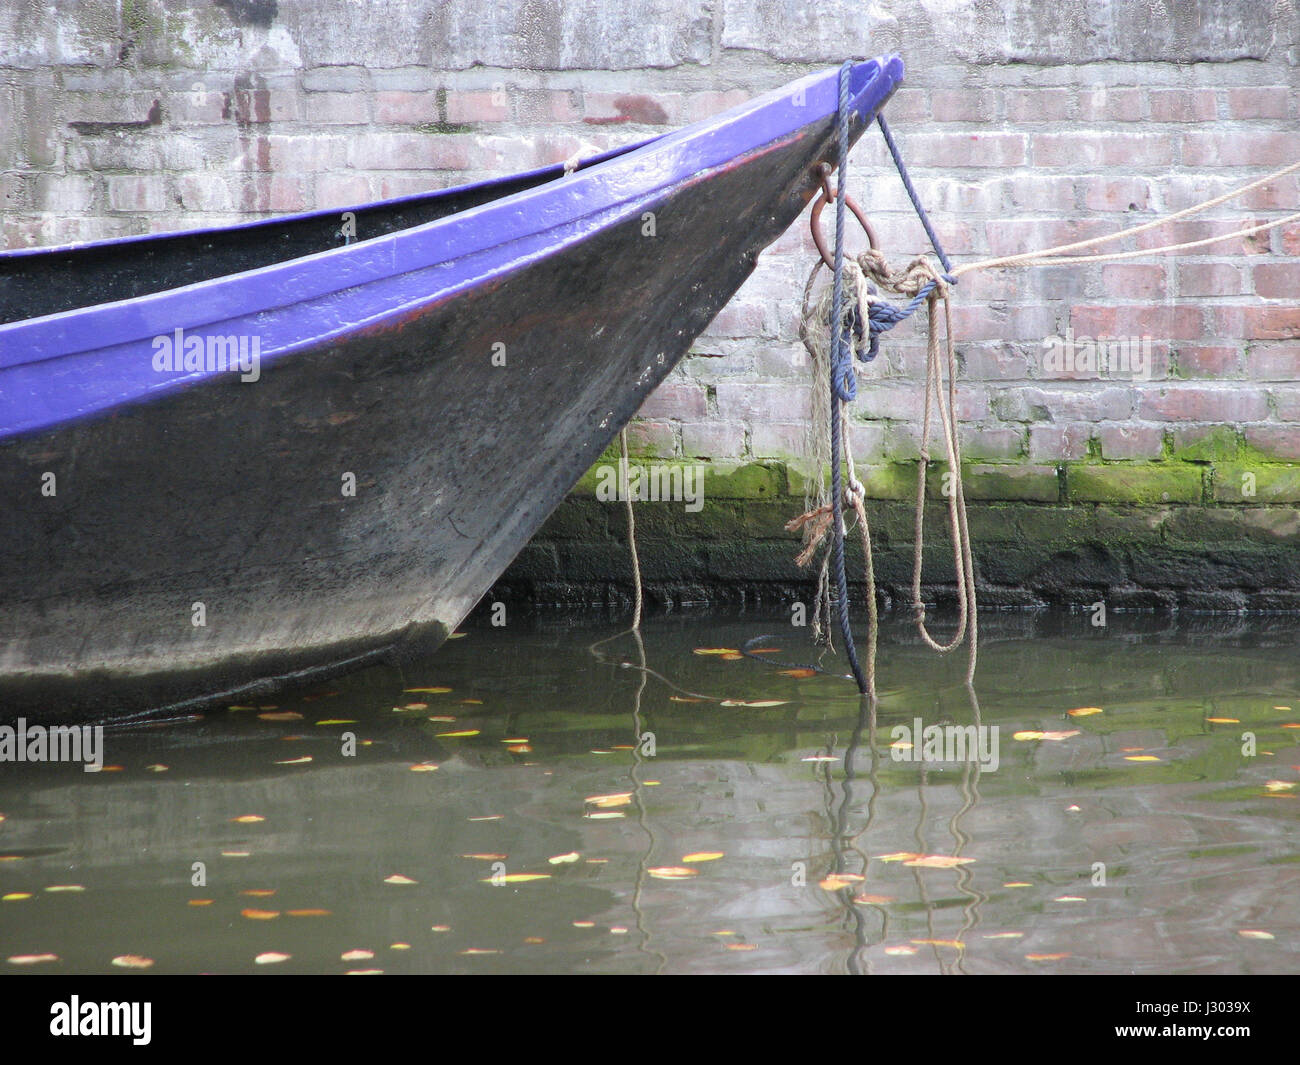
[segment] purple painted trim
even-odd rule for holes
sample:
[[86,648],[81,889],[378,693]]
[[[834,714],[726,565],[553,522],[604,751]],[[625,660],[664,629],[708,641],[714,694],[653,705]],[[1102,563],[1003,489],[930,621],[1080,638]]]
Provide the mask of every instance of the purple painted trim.
[[[373,328],[524,267],[639,212],[667,196],[674,186],[690,182],[746,153],[785,138],[836,111],[837,70],[811,75],[708,120],[656,139],[575,174],[410,229],[234,275],[112,303],[96,305],[0,326],[0,438],[43,428],[201,382],[228,370],[154,371],[154,339],[183,329],[187,337],[257,337],[262,363],[365,329]],[[902,78],[903,62],[895,56],[857,64],[850,77],[852,109],[861,119],[872,116]]]

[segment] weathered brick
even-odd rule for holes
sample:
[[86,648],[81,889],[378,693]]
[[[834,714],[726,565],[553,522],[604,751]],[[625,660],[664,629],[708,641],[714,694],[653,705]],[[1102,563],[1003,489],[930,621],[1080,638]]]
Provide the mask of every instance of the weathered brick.
[[468,123],[501,122],[510,119],[510,95],[503,86],[491,91],[460,91],[448,93],[446,101],[446,120],[451,123]]
[[755,458],[786,458],[803,454],[806,428],[803,422],[756,422],[750,429],[750,442],[751,450]]
[[731,382],[720,382],[716,387],[717,412],[722,418],[749,421],[795,421],[807,419],[810,388],[798,385]]
[[1056,467],[1039,465],[981,464],[973,463],[963,468],[963,493],[968,500],[999,500],[1056,503],[1060,497],[1059,476]]
[[1232,375],[1239,371],[1241,364],[1241,352],[1237,347],[1224,345],[1179,345],[1177,352],[1177,364],[1181,375],[1197,377],[1220,377]]
[[1178,263],[1178,290],[1180,295],[1185,297],[1239,295],[1245,291],[1243,268],[1228,262]]
[[1263,389],[1226,386],[1189,385],[1142,389],[1137,393],[1136,412],[1143,419],[1161,421],[1189,421],[1235,423],[1258,421],[1268,416],[1267,395]]
[[1239,337],[1245,339],[1300,339],[1300,306],[1223,305],[1211,308],[1214,334],[1221,337]]
[[320,92],[304,94],[301,103],[304,122],[332,125],[348,125],[363,124],[369,122],[369,103],[366,95],[359,93],[333,92]]
[[1175,140],[1172,135],[1163,133],[1096,133],[1088,131],[1038,133],[1033,136],[1033,163],[1041,167],[1070,167],[1081,169],[1111,166],[1165,166],[1174,162]]
[[1082,423],[1059,425],[1037,425],[1030,427],[1028,441],[1028,458],[1034,462],[1083,459],[1087,454],[1088,443],[1096,429],[1093,425]]
[[443,169],[464,170],[470,167],[472,140],[467,135],[457,134],[393,133],[364,133],[351,138],[346,146],[348,165],[357,169],[379,170],[396,169]]
[[1246,351],[1245,365],[1247,376],[1253,380],[1300,381],[1300,344],[1285,342],[1259,342],[1248,344]]
[[1247,425],[1244,431],[1247,444],[1272,457],[1287,460],[1300,460],[1300,426],[1289,425],[1263,424],[1261,425]]
[[1102,282],[1107,294],[1116,299],[1127,300],[1146,300],[1163,298],[1166,293],[1166,270],[1164,266],[1124,263],[1113,263],[1102,267]]
[[1256,295],[1261,297],[1294,300],[1300,298],[1300,263],[1271,263],[1258,265],[1253,270]]
[[1281,167],[1295,160],[1295,133],[1245,128],[1224,130],[1203,130],[1189,131],[1183,134],[1183,165],[1202,167],[1229,166],[1237,167],[1247,160],[1254,166]]
[[1295,90],[1287,86],[1251,86],[1239,88],[1227,89],[1228,112],[1232,119],[1283,119],[1288,116],[1289,102]]
[[120,211],[143,211],[153,212],[166,210],[169,206],[166,180],[162,175],[108,175],[105,180],[109,210]]
[[1152,89],[1148,94],[1151,120],[1155,122],[1204,122],[1216,120],[1218,113],[1216,93],[1213,89],[1180,89]]
[[1217,502],[1240,504],[1262,504],[1284,502],[1300,502],[1300,466],[1273,466],[1257,464],[1216,463],[1214,468],[1212,497]]
[[1068,88],[1042,88],[1038,89],[1006,89],[1002,94],[1005,105],[1007,121],[1012,123],[1061,122],[1073,118],[1077,108],[1077,94]]
[[1103,177],[1081,177],[1076,179],[1083,189],[1084,204],[1090,211],[1105,212],[1131,212],[1147,210],[1151,203],[1152,181],[1142,177]]
[[993,116],[996,100],[994,94],[990,91],[970,88],[948,89],[935,88],[930,95],[931,110],[934,120],[938,122],[984,122],[990,120]]
[[702,419],[707,414],[707,396],[704,388],[699,385],[676,380],[668,380],[659,385],[642,405],[639,415],[644,418],[672,418],[690,420]]
[[1011,167],[1024,165],[1026,154],[1026,138],[1023,134],[990,132],[986,133],[926,132],[898,136],[899,146],[904,158],[914,167],[932,166],[949,168],[966,167]]
[[1100,87],[1079,93],[1079,117],[1085,122],[1131,122],[1142,121],[1146,118],[1144,92],[1135,88],[1118,88]]
[[635,454],[666,458],[677,455],[676,436],[676,429],[671,423],[638,419],[628,424],[628,440],[629,450]]
[[1159,426],[1134,424],[1104,424],[1098,428],[1102,457],[1106,459],[1157,459],[1163,451],[1164,429]]
[[1071,465],[1067,469],[1067,495],[1072,501],[1147,504],[1200,502],[1202,495],[1202,475],[1198,467],[1154,463],[1144,464]]
[[682,425],[682,452],[685,457],[726,458],[736,458],[744,455],[745,441],[744,425],[739,422],[687,422]]

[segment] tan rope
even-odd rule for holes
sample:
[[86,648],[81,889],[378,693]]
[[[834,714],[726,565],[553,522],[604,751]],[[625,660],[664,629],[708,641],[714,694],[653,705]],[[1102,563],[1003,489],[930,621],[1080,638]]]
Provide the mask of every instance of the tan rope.
[[[1103,261],[1111,256],[1065,257],[1064,253],[1091,247],[1148,231],[1219,205],[1293,172],[1300,171],[1300,160],[1240,187],[1167,216],[1103,236],[1044,249],[1039,251],[982,260],[960,266],[952,272],[954,277],[974,270],[1013,265],[1041,264],[1059,260],[1072,262]],[[1136,252],[1115,253],[1116,257],[1127,258],[1189,249],[1223,241],[1277,227],[1300,218],[1300,214],[1294,214],[1271,222],[1204,240],[1163,246]]]
[[634,583],[634,610],[630,629],[639,630],[642,615],[643,595],[641,574],[636,537],[635,522],[628,478],[629,470],[629,462],[626,426],[620,432],[621,467],[620,476],[622,482],[621,486],[626,506],[628,526],[628,539]]

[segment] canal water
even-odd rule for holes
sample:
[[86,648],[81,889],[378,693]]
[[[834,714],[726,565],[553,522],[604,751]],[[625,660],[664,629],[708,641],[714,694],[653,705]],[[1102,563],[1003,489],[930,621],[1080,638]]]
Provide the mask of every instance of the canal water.
[[[474,623],[433,657],[401,670],[384,667],[185,721],[106,733],[104,767],[9,763],[0,768],[0,968],[13,972],[754,973],[1268,973],[1300,970],[1300,620],[1193,617],[1175,621],[1111,614],[1102,628],[1087,615],[984,615],[977,685],[965,688],[962,657],[936,658],[904,621],[888,621],[881,644],[879,704],[866,706],[847,680],[810,669],[818,658],[787,616],[662,616],[645,622],[642,648],[607,617],[542,614],[498,628]],[[958,751],[954,736],[982,742]]]

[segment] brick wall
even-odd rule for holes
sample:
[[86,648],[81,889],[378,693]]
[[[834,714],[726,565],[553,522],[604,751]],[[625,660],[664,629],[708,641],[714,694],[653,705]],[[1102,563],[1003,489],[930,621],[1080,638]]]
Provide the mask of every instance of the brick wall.
[[[16,247],[230,222],[276,212],[348,205],[562,160],[585,144],[602,148],[695,120],[853,53],[902,52],[910,74],[888,112],[946,247],[960,261],[1097,235],[1184,207],[1300,157],[1300,13],[1295,0],[1154,0],[1043,5],[1024,0],[826,0],[813,6],[799,0],[370,0],[0,0],[0,241]],[[963,278],[955,311],[962,371],[963,437],[972,499],[1262,505],[1300,497],[1300,224],[1174,259],[983,273]],[[797,451],[809,397],[795,303],[813,252],[802,221],[765,255],[752,278],[642,411],[633,436],[643,456],[736,465],[787,460]],[[897,497],[916,457],[922,344],[913,325],[901,326],[863,376],[852,434],[874,496]],[[850,178],[896,264],[923,250],[922,237],[877,137],[868,135],[855,151]],[[1300,176],[1294,174],[1235,203],[1129,241],[1128,248],[1192,239],[1300,210]],[[1043,341],[1045,338],[1150,338],[1150,379],[1051,367]],[[1242,473],[1253,473],[1255,495],[1242,495]]]

